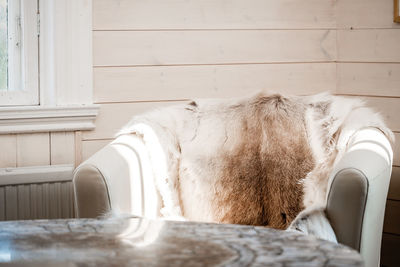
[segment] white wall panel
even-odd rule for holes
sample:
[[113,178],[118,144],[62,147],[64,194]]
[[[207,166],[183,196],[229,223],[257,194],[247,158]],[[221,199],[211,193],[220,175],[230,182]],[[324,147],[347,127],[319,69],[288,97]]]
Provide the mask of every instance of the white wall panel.
[[303,63],[298,64],[261,64],[190,66],[166,66],[144,67],[102,67],[94,68],[95,102],[100,103],[135,101],[150,101],[200,98],[233,97],[241,96],[263,90],[269,90],[294,94],[309,94],[324,91],[335,92],[336,68],[336,63]]
[[400,28],[400,24],[393,23],[393,0],[336,0],[336,8],[337,28],[352,28],[356,29],[363,28]]
[[49,133],[35,133],[33,134],[17,134],[17,142],[16,146],[17,156],[17,167],[33,166],[44,165],[50,165],[50,144]]
[[16,135],[12,134],[10,135],[0,135],[0,149],[1,147],[0,154],[0,168],[12,167],[16,167],[17,163],[16,146],[17,138],[16,140]]
[[381,62],[400,63],[400,54],[399,50],[400,38],[400,29],[367,29],[365,30],[337,30],[337,39],[338,61],[363,62]]
[[50,137],[51,161],[51,165],[64,164],[73,164],[75,160],[75,145],[74,136],[75,138],[74,132],[56,132],[50,133]]
[[173,1],[155,0],[142,1],[138,0],[94,0],[93,5],[93,30],[116,30],[149,29],[293,29],[334,28],[336,24],[334,4],[328,0],[287,0],[283,1],[269,0],[235,0],[231,1],[219,0],[177,0]]
[[216,31],[94,31],[93,39],[94,66],[172,65],[191,64],[224,64],[247,63],[271,63],[294,62],[311,62],[332,61],[336,60],[336,30],[238,30],[234,31],[218,30]]
[[343,94],[360,95],[385,96],[391,96],[400,97],[400,63],[395,63],[337,63],[337,93]]

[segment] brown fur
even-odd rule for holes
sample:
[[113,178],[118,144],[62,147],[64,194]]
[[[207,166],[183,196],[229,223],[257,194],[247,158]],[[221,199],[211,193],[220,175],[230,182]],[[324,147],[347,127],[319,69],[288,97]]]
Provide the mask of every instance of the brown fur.
[[301,181],[312,169],[314,165],[312,154],[305,133],[305,126],[304,117],[297,111],[304,109],[303,104],[297,103],[278,95],[273,95],[268,97],[256,98],[245,107],[246,111],[241,118],[237,118],[243,129],[240,137],[242,141],[232,154],[222,150],[223,164],[220,171],[221,175],[217,180],[213,206],[216,221],[241,224],[262,225],[284,230],[303,208],[302,202],[303,194]]
[[[375,127],[380,129],[391,138],[391,134],[384,124],[380,116],[364,106],[360,101],[333,96],[326,94],[305,97],[287,96],[262,93],[255,96],[224,100],[203,100],[161,109],[134,118],[120,133],[134,133],[143,137],[150,150],[150,157],[165,153],[167,170],[162,173],[159,162],[152,158],[156,182],[164,203],[163,214],[170,217],[182,216],[191,220],[258,225],[262,225],[285,230],[301,211],[314,205],[324,205],[329,175],[336,161],[345,148],[350,136],[357,130],[364,127]],[[154,133],[161,149],[154,153],[151,140],[146,140]],[[144,131],[142,125],[147,125],[151,132]]]

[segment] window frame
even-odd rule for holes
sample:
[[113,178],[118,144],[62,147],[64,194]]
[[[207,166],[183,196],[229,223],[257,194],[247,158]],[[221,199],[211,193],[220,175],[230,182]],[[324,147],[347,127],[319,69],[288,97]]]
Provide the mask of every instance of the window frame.
[[39,105],[27,106],[16,106],[0,107],[0,134],[34,132],[73,131],[80,130],[91,130],[95,128],[95,120],[100,106],[93,103],[92,22],[92,0],[38,0],[39,10],[38,18],[39,24]]
[[0,91],[0,106],[12,106],[39,105],[39,56],[38,51],[39,45],[38,26],[38,0],[8,0],[8,28],[7,26],[8,34],[8,89]]

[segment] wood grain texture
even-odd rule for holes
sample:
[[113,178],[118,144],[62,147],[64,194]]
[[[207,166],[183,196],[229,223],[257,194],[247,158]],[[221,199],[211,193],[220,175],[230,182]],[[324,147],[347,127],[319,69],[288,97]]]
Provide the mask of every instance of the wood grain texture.
[[30,218],[39,218],[38,213],[39,208],[38,207],[38,206],[43,204],[40,202],[41,198],[41,196],[39,199],[38,188],[42,185],[35,184],[31,184],[30,187],[31,188],[30,193]]
[[30,219],[30,212],[31,208],[30,203],[30,185],[18,185],[16,186],[18,194],[17,192],[18,200],[17,198],[18,208],[17,206],[18,214],[18,219],[23,219],[21,220]]
[[168,66],[146,67],[132,67],[94,68],[94,97],[96,103],[111,102],[172,100],[198,98],[236,97],[263,90],[269,90],[293,94],[310,94],[325,91],[335,92],[336,67],[334,63],[310,63],[308,64],[266,64],[199,66]]
[[342,94],[360,95],[391,96],[400,97],[400,64],[395,63],[393,64],[371,63],[337,63],[337,93]]
[[87,159],[105,146],[110,143],[113,139],[104,139],[102,140],[91,140],[83,141],[82,146],[82,156],[83,160],[86,160]]
[[[122,103],[130,101],[150,101],[183,99],[197,97],[227,97],[247,94],[265,88],[283,92],[300,94],[335,89],[337,94],[360,96],[365,98],[370,106],[381,112],[392,130],[400,132],[400,99],[400,55],[399,51],[400,35],[400,26],[393,23],[393,0],[371,0],[303,1],[301,5],[293,0],[282,1],[256,0],[250,4],[244,0],[230,1],[228,5],[223,0],[207,1],[187,1],[181,0],[165,2],[160,0],[141,1],[133,0],[95,0],[94,5],[94,66],[114,66],[110,68],[94,67],[95,101],[101,103],[116,102],[102,106],[95,131],[83,133],[83,158],[87,158],[109,142],[115,132],[133,115],[158,105],[157,103]],[[398,266],[400,241],[399,235],[383,234],[382,264],[388,266]],[[394,167],[388,197],[392,200],[400,200],[400,167]],[[396,223],[399,218],[398,209],[389,202],[385,230],[397,232]],[[285,62],[313,62],[317,61],[332,62],[325,64],[273,64]],[[400,165],[399,145],[394,146],[394,165]],[[252,65],[243,63],[273,63],[269,64]],[[199,64],[209,64],[209,66],[191,66]],[[293,29],[310,29],[301,32]],[[332,64],[338,68],[331,71]],[[328,34],[323,29],[332,29]],[[165,66],[161,65],[186,65],[182,66]],[[145,65],[150,67],[131,67]],[[220,29],[232,29],[227,32]]]
[[381,256],[381,266],[384,267],[398,267],[400,260],[400,255],[399,251],[400,243],[400,236],[391,234],[383,233],[382,239]]
[[399,46],[400,40],[400,29],[369,29],[367,30],[337,30],[337,37],[338,61],[365,62],[387,62],[400,63],[400,58]]
[[361,97],[366,101],[366,105],[372,108],[381,114],[389,128],[393,131],[400,131],[400,122],[399,118],[400,110],[400,98],[396,98],[374,97]]
[[352,1],[344,0],[337,0],[336,3],[336,12],[337,28],[349,28],[351,27],[355,29],[364,28],[400,28],[400,25],[393,23],[393,0],[350,0]]
[[35,199],[36,208],[34,210],[34,217],[32,218],[39,218],[37,219],[45,218],[43,214],[44,212],[43,208],[44,204],[43,199],[43,186],[33,185],[33,194],[31,194],[31,197],[35,197],[36,201]]
[[51,154],[51,165],[64,164],[73,164],[75,159],[75,147],[74,132],[55,132],[50,134],[50,138],[51,142],[50,144]]
[[56,192],[55,183],[49,183],[48,186],[48,194],[49,206],[48,215],[50,219],[54,219],[57,218],[57,214],[58,202],[56,198]]
[[18,218],[18,198],[17,187],[15,186],[5,186],[5,210],[6,220],[17,220]]
[[393,166],[392,172],[389,189],[388,194],[388,199],[393,200],[399,200],[400,202],[400,167]]
[[95,130],[91,131],[86,131],[82,133],[83,140],[100,139],[109,139],[114,138],[115,134],[134,116],[156,108],[179,103],[183,102],[176,102],[172,101],[170,102],[154,102],[132,103],[124,103],[106,104],[102,104],[100,108],[99,114],[96,121],[96,126]]
[[254,63],[289,62],[307,62],[334,61],[336,57],[336,33],[332,30],[276,30],[226,31],[219,31],[97,31],[93,33],[94,66],[121,66],[144,65],[209,64]]
[[335,27],[335,12],[332,1],[310,0],[305,0],[300,3],[296,0],[277,1],[271,0],[252,0],[250,4],[247,0],[236,0],[227,2],[223,0],[215,0],[211,1],[203,0],[191,1],[181,0],[172,1],[154,0],[147,1],[131,0],[95,0],[93,4],[93,30],[121,30],[144,29],[268,29],[330,28]]
[[73,192],[72,181],[66,182],[42,183],[6,186],[0,187],[0,197],[2,198],[0,202],[0,220],[15,220],[38,219],[47,219],[70,218],[75,218],[73,204]]
[[384,230],[382,230],[386,233],[389,233],[396,234],[400,235],[400,201],[391,200],[387,200],[385,212]]
[[0,135],[0,146],[1,150],[0,155],[0,168],[12,167],[16,167],[17,163],[16,148],[16,135],[12,134],[8,135]]
[[50,206],[49,189],[49,183],[44,183],[42,187],[41,186],[42,197],[42,201],[43,205],[41,208],[41,214],[42,218],[50,218],[50,212],[49,214]]
[[17,167],[33,166],[38,165],[36,166],[43,165],[50,165],[50,146],[49,133],[36,133],[32,134],[17,134]]
[[70,207],[71,202],[70,195],[70,189],[69,182],[66,183],[61,183],[60,185],[61,194],[60,196],[62,201],[61,202],[60,218],[72,218],[74,217],[71,211],[72,209],[71,205]]

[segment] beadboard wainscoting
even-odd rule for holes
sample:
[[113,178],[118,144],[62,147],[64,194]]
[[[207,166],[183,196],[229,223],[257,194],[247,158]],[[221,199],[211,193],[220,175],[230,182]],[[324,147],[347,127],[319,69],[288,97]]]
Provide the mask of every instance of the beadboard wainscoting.
[[0,170],[0,220],[48,219],[69,218],[74,218],[74,194],[72,182],[72,173],[74,169],[74,165],[55,165],[51,166],[42,166],[15,168],[6,168]]

